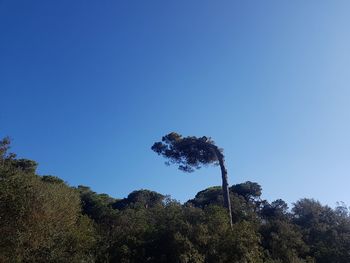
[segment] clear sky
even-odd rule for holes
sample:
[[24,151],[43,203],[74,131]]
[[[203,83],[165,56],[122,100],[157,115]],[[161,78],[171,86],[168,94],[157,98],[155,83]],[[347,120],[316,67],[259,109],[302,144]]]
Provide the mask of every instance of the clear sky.
[[271,201],[280,197],[290,203],[304,197],[312,197],[332,206],[338,201],[350,202],[349,188],[350,182],[350,2],[310,0],[290,1],[206,1],[202,0],[180,1],[92,1],[88,0],[32,1],[0,0],[0,136],[9,135],[13,140],[13,149],[19,156],[39,161],[39,173],[57,175],[72,185],[86,185],[98,192],[104,192],[116,197],[124,197],[133,190],[144,188],[167,194],[181,201],[185,201],[207,187],[221,184],[219,167],[200,170],[192,174],[185,174],[173,167],[164,166],[164,160],[150,150],[151,145],[167,132],[176,131],[184,135],[211,136],[225,151],[230,183],[234,184],[250,180],[262,185],[265,198]]

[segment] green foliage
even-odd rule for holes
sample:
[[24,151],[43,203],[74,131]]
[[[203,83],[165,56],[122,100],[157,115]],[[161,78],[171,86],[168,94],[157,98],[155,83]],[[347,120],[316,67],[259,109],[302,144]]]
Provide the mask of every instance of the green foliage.
[[41,177],[41,180],[44,182],[56,184],[64,184],[64,181],[61,179],[55,176],[47,175],[45,175]]
[[161,205],[165,197],[165,196],[162,195],[156,192],[147,190],[139,190],[133,192],[128,195],[128,197],[121,200],[116,201],[113,205],[113,208],[118,209],[124,209],[127,207],[133,207],[142,206],[146,208]]
[[91,257],[88,252],[94,243],[94,230],[90,220],[81,214],[80,205],[80,199],[75,190],[62,183],[51,183],[34,174],[36,163],[30,160],[7,158],[5,152],[2,155],[0,170],[0,232],[2,236],[0,240],[0,262],[59,262],[74,262],[89,261]]
[[1,205],[0,212],[1,223],[0,232],[5,236],[1,241],[2,252],[3,257],[13,259],[13,262],[56,262],[56,258],[60,258],[62,262],[77,262],[83,258],[89,259],[88,252],[89,248],[93,245],[93,229],[89,220],[80,214],[80,201],[79,197],[74,190],[63,184],[54,184],[42,182],[39,177],[18,172],[1,181],[0,200]]
[[[230,186],[230,199],[235,220],[231,228],[228,212],[223,206],[223,192],[221,187],[211,187],[199,192],[194,198],[182,204],[156,192],[147,190],[134,191],[122,199],[115,199],[106,194],[98,194],[86,186],[70,187],[58,177],[46,175],[41,177],[35,174],[37,162],[24,159],[16,159],[16,155],[8,152],[10,144],[8,138],[0,141],[0,262],[18,263],[45,262],[51,263],[80,262],[111,263],[115,262],[130,263],[154,262],[175,263],[330,263],[348,263],[350,258],[350,220],[348,208],[343,204],[333,209],[311,199],[302,199],[295,203],[291,211],[283,200],[279,199],[270,203],[261,199],[261,186],[253,181]],[[165,140],[179,140],[175,133]]]
[[159,155],[161,155],[166,158],[171,162],[179,165],[179,169],[185,172],[191,172],[209,164],[220,165],[222,181],[223,200],[223,204],[228,210],[229,220],[232,229],[232,216],[227,171],[224,162],[223,150],[218,148],[210,137],[203,136],[198,138],[194,136],[183,137],[179,134],[172,132],[167,135],[162,137],[162,141],[154,143],[151,149]]
[[259,235],[256,230],[254,223],[243,221],[234,224],[232,230],[228,223],[226,210],[221,207],[215,206],[210,206],[205,209],[206,217],[205,225],[207,226],[207,241],[206,254],[207,262],[234,262],[245,263],[262,262],[261,249],[259,245],[260,239]]
[[257,183],[248,181],[247,182],[235,185],[233,185],[230,189],[232,192],[238,195],[242,196],[247,200],[255,200],[261,197],[262,190],[261,186]]
[[211,187],[197,193],[194,199],[188,200],[187,204],[195,205],[193,206],[204,208],[209,205],[222,205],[223,203],[223,199],[222,188],[218,186],[214,186],[216,187]]
[[[162,141],[154,143],[152,147],[152,150],[168,159],[172,163],[179,164],[179,169],[186,172],[191,172],[195,169],[199,169],[203,165],[214,164],[218,164],[218,157],[217,155],[219,151],[213,140],[209,137],[204,136],[198,138],[194,136],[183,137],[179,133],[172,132],[162,137]],[[166,164],[170,164],[167,161]]]
[[339,210],[339,206],[336,210],[334,210],[327,206],[323,206],[318,202],[312,199],[301,199],[294,205],[293,212],[293,220],[300,228],[303,234],[303,238],[310,248],[310,255],[314,257],[316,261],[321,263],[332,262],[342,263],[349,262],[350,256],[350,219],[348,213],[344,212],[344,208]]

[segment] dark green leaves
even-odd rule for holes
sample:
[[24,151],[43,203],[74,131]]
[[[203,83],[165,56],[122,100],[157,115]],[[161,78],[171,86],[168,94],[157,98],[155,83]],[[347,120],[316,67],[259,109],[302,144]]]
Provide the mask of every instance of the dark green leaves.
[[201,137],[193,137],[195,136],[184,137],[174,132],[162,137],[162,141],[154,143],[151,149],[158,154],[161,155],[169,160],[166,164],[171,164],[169,163],[178,164],[179,169],[185,172],[192,172],[196,169],[200,169],[204,165],[212,164],[217,165],[218,163],[218,158],[217,154],[221,152],[210,138],[205,136]]

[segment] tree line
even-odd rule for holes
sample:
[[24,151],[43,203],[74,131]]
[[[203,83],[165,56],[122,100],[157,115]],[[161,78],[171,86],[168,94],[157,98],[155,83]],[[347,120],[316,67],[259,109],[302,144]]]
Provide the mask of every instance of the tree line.
[[[125,198],[118,199],[105,194],[100,194],[85,186],[72,187],[56,176],[36,174],[37,162],[30,160],[17,158],[15,154],[9,152],[10,142],[6,137],[0,144],[0,262],[31,262],[42,263],[89,262],[104,263],[113,262],[132,263],[136,262],[213,263],[227,262],[248,263],[331,263],[350,263],[350,217],[348,209],[344,204],[331,208],[312,199],[301,199],[295,202],[291,208],[281,199],[270,202],[261,198],[262,188],[257,182],[246,182],[230,186],[229,192],[231,215],[228,215],[224,200],[226,196],[220,186],[211,187],[197,193],[195,197],[184,203],[180,203],[162,194],[148,190],[140,190],[132,192]],[[232,215],[232,228],[229,219]]]

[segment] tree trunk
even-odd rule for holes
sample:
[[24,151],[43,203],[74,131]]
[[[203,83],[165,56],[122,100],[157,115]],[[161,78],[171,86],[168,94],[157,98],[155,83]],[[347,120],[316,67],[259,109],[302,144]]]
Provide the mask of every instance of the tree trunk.
[[228,210],[230,223],[231,229],[233,225],[232,216],[231,206],[229,192],[229,188],[227,172],[224,162],[224,157],[222,153],[217,149],[216,148],[216,153],[219,163],[221,171],[222,177],[222,186],[224,201],[224,205]]

